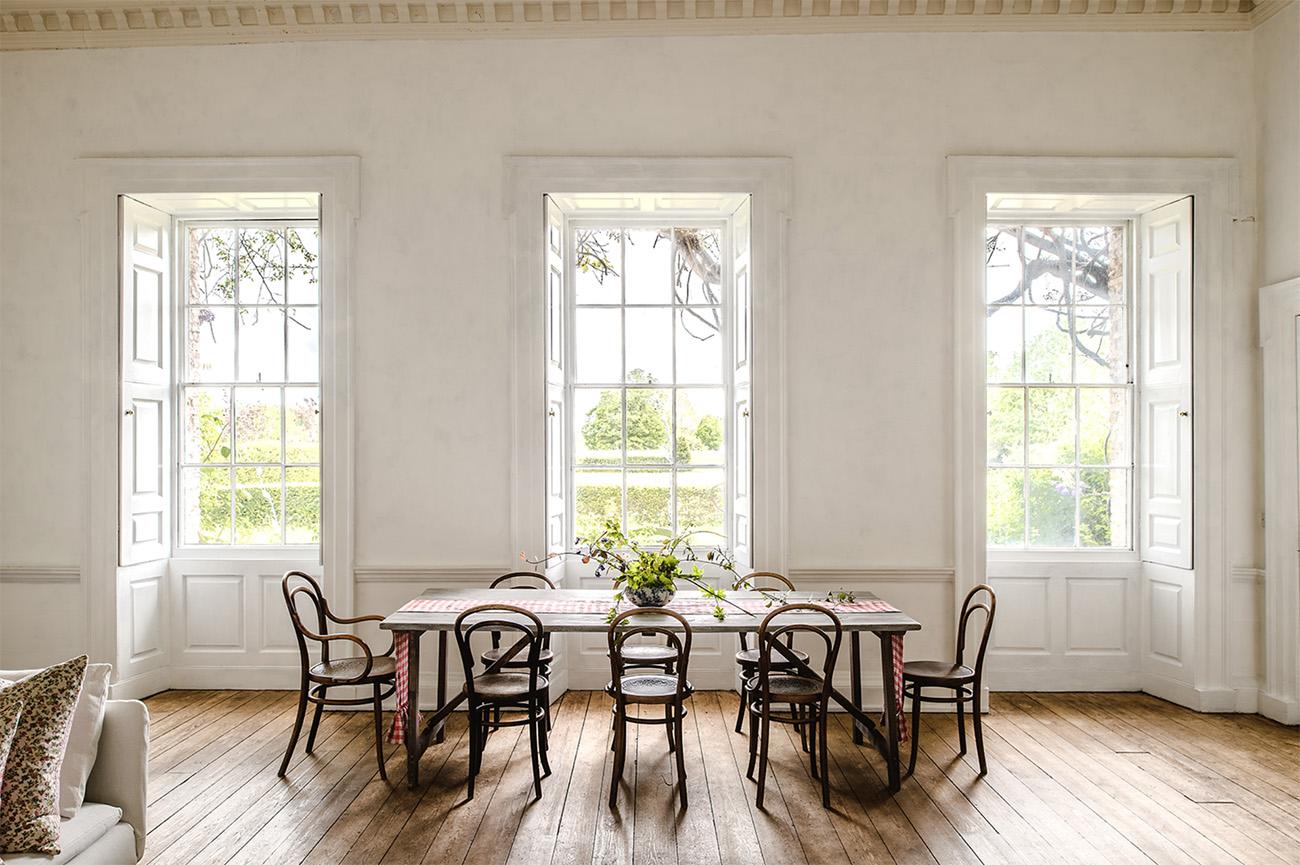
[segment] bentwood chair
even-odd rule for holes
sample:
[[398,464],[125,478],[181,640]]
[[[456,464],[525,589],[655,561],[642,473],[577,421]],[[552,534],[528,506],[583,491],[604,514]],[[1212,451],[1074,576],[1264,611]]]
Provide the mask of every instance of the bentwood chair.
[[[978,701],[981,689],[983,663],[995,613],[996,599],[993,590],[988,585],[979,585],[972,589],[964,599],[959,621],[955,662],[939,661],[911,661],[903,664],[903,698],[912,698],[911,752],[907,774],[912,774],[916,763],[920,725],[920,707],[923,702],[955,703],[959,730],[960,755],[966,753],[964,705],[970,702],[975,742],[981,776],[987,771]],[[984,612],[983,628],[973,666],[963,663],[968,623],[979,610]],[[923,695],[922,688],[944,688],[940,695]],[[980,594],[987,594],[987,599],[976,601]]]
[[[773,572],[755,572],[734,581],[733,590],[763,591],[783,594],[796,590],[793,582],[786,577]],[[735,656],[742,683],[749,682],[757,673],[759,650],[748,646],[748,635],[741,631],[739,638],[741,649]],[[742,733],[746,713],[746,708],[749,697],[742,686],[740,705],[735,725],[735,733]],[[795,649],[794,656],[804,663],[808,660],[807,654]],[[787,668],[791,665],[779,659],[774,659],[774,664],[777,669]],[[792,647],[793,633],[786,645]],[[807,750],[806,739],[803,747]]]
[[[686,715],[685,702],[693,694],[694,688],[687,679],[687,669],[692,637],[691,627],[683,617],[673,611],[662,608],[636,608],[621,613],[612,620],[608,632],[608,650],[611,666],[611,680],[604,690],[614,699],[614,763],[609,794],[609,807],[616,808],[618,788],[624,768],[629,724],[665,725],[670,752],[676,752],[679,803],[682,810],[688,806],[681,723]],[[671,649],[674,673],[627,673],[628,669],[645,668],[639,659],[626,657],[627,641],[634,636],[662,637],[665,645]],[[666,626],[647,623],[639,624],[634,619],[646,615],[673,619],[683,629],[680,634]],[[664,706],[663,717],[629,713],[629,706]]]
[[[529,571],[507,573],[493,580],[488,588],[497,588],[504,585],[508,588],[541,590],[545,589],[554,590],[556,585],[545,575]],[[550,632],[543,633],[539,658],[542,676],[549,681],[554,655],[550,647]],[[495,663],[502,654],[499,632],[490,632],[491,648],[484,651],[480,657],[484,665]],[[517,656],[502,664],[504,669],[526,668],[528,660]],[[547,715],[547,730],[551,729],[549,693],[544,696]]]
[[[473,799],[475,779],[480,770],[487,735],[492,730],[508,726],[528,726],[535,797],[541,799],[541,778],[551,775],[547,754],[546,710],[545,697],[549,690],[549,680],[541,674],[540,652],[545,633],[541,621],[534,613],[513,605],[498,603],[478,605],[462,612],[454,622],[454,634],[461,655],[465,678],[464,692],[468,701],[470,743],[470,761],[467,799]],[[508,646],[502,647],[496,660],[477,671],[471,640],[479,631],[494,632],[514,639]],[[517,659],[523,660],[523,667],[506,668],[506,664]]]
[[[747,777],[753,781],[756,758],[759,770],[756,805],[762,809],[772,721],[806,729],[810,750],[811,777],[821,780],[823,807],[829,807],[827,719],[834,669],[842,637],[842,626],[838,616],[824,606],[798,602],[780,607],[770,613],[761,624],[757,638],[759,657],[757,673],[746,686],[751,698],[749,704],[749,763]],[[820,673],[798,661],[788,643],[795,633],[816,635],[824,643],[825,653]],[[776,704],[789,705],[787,710],[777,711]]]
[[[381,778],[387,781],[382,748],[382,700],[393,694],[396,686],[396,669],[392,645],[381,655],[376,655],[361,637],[346,633],[329,634],[331,624],[353,624],[366,621],[382,621],[384,616],[368,615],[349,618],[339,617],[331,611],[317,581],[303,571],[291,570],[282,579],[282,589],[300,651],[301,673],[300,698],[293,732],[278,774],[284,776],[300,734],[308,703],[316,706],[306,746],[307,754],[312,752],[324,706],[347,706],[373,704],[376,754]],[[372,696],[344,698],[326,696],[329,689],[343,686],[372,687]],[[332,649],[341,650],[349,643],[355,644],[363,655],[343,658],[332,656]],[[308,618],[314,622],[315,632],[305,625],[299,609],[307,601],[315,615]],[[320,649],[320,662],[313,663],[309,653],[309,641]],[[290,589],[294,579],[306,583]]]

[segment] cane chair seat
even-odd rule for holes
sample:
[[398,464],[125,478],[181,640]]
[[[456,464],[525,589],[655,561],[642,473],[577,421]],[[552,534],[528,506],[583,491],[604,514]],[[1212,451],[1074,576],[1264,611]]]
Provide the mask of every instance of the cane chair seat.
[[670,646],[660,645],[625,645],[621,650],[626,666],[656,666],[665,665],[673,662],[678,658],[675,652]]
[[359,684],[392,677],[397,669],[395,659],[389,656],[377,656],[372,659],[370,671],[365,673],[367,658],[352,658],[338,659],[315,664],[311,667],[310,676],[353,681]]
[[[622,676],[620,684],[627,703],[652,703],[671,702],[678,698],[679,693],[677,676],[646,674]],[[693,694],[694,689],[688,680],[682,689],[686,696]],[[612,681],[606,687],[606,692],[613,695],[615,691]]]
[[903,673],[905,677],[920,684],[952,684],[960,682],[973,680],[975,675],[974,669],[966,665],[944,661],[911,661],[904,664]]
[[[771,701],[775,703],[807,702],[820,698],[823,690],[823,682],[806,677],[787,675],[771,675],[769,679],[769,686],[767,692]],[[759,684],[759,677],[755,676],[746,683],[746,688],[752,692],[757,691]]]
[[[530,675],[526,672],[501,672],[475,676],[473,689],[483,700],[491,702],[521,700],[530,695]],[[546,677],[538,675],[536,679],[536,690],[542,694],[549,686],[549,681]],[[470,690],[466,687],[466,694]]]

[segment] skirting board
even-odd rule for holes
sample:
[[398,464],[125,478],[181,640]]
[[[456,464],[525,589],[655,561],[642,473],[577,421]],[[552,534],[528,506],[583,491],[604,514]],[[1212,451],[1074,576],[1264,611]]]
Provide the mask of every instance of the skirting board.
[[116,682],[110,685],[110,698],[115,699],[133,699],[140,700],[170,689],[172,671],[170,667],[153,670],[138,676]]
[[1300,701],[1282,699],[1260,692],[1258,696],[1258,714],[1288,726],[1300,725]]

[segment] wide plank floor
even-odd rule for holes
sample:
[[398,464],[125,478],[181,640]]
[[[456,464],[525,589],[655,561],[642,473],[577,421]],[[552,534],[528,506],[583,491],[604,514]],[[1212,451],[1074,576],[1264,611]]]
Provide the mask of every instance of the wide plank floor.
[[464,715],[453,716],[445,744],[432,747],[421,762],[421,789],[406,789],[403,750],[386,745],[388,783],[378,776],[370,715],[363,713],[326,713],[313,755],[296,754],[285,779],[276,777],[296,709],[296,693],[271,691],[168,691],[146,700],[151,716],[147,863],[395,863],[538,865],[677,863],[684,865],[870,863],[983,865],[1129,863],[1288,865],[1300,862],[1300,733],[1253,715],[1201,715],[1141,694],[996,694],[984,723],[990,772],[981,779],[973,755],[959,756],[954,715],[924,715],[917,769],[895,796],[886,793],[884,761],[870,748],[854,746],[842,715],[834,717],[830,734],[831,809],[824,810],[797,735],[777,729],[764,811],[754,807],[755,784],[746,779],[747,739],[732,732],[738,697],[730,692],[697,692],[684,734],[690,808],[679,810],[674,796],[675,770],[661,727],[633,727],[618,810],[606,807],[611,768],[609,700],[602,692],[571,691],[555,704],[550,756],[553,775],[543,781],[543,799],[533,802],[527,737],[514,728],[491,735],[473,800],[466,800],[467,740]]

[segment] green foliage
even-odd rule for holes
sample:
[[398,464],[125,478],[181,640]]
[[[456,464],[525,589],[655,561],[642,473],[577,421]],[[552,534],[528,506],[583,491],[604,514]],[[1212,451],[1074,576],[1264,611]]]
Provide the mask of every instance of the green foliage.
[[705,415],[696,426],[695,436],[699,443],[707,450],[718,450],[723,444],[723,431],[721,419],[715,415]]
[[[616,518],[622,513],[622,489],[616,482],[606,485],[582,485],[576,491],[576,528],[580,536],[587,537],[596,535],[610,518]],[[679,485],[677,492],[678,524],[692,526],[720,526],[723,517],[722,504],[715,489],[710,486],[693,486]],[[627,509],[629,524],[636,527],[661,526],[669,523],[671,500],[669,487],[630,486],[627,490]],[[648,537],[655,529],[634,529],[632,534],[642,538]]]

